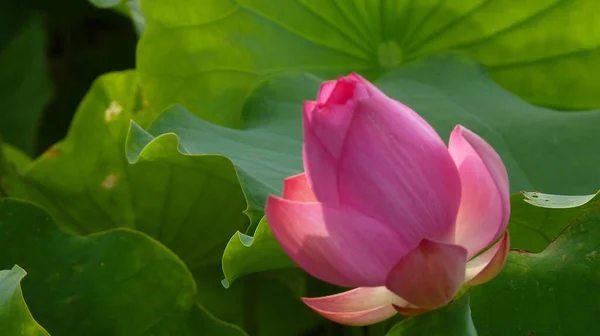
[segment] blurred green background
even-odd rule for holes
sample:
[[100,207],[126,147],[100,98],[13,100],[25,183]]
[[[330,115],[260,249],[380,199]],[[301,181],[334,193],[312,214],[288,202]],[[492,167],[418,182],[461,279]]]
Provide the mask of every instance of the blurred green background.
[[115,11],[100,9],[83,0],[60,0],[56,1],[34,0],[0,1],[0,59],[2,66],[0,70],[0,103],[3,107],[0,116],[0,131],[5,142],[18,147],[32,156],[36,156],[64,137],[77,106],[95,78],[106,72],[134,68],[135,61],[136,32],[131,20]]

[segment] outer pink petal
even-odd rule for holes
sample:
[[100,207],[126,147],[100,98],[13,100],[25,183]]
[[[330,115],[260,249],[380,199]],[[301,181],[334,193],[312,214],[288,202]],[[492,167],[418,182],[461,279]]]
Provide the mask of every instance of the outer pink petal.
[[462,196],[456,224],[456,243],[465,247],[469,253],[469,259],[495,240],[505,231],[510,213],[509,187],[507,174],[502,160],[492,147],[476,134],[461,126],[457,126],[451,134],[449,144],[449,151],[453,158],[460,173],[462,192]]
[[385,320],[397,314],[396,309],[391,305],[387,305],[367,310],[352,312],[329,312],[323,311],[313,308],[314,311],[326,318],[332,321],[349,326],[364,326],[377,323]]
[[268,222],[273,234],[287,254],[302,268],[312,275],[324,281],[346,287],[373,287],[383,285],[387,274],[399,258],[408,252],[410,246],[402,236],[388,226],[349,208],[330,204],[297,202],[270,196],[265,211]]
[[317,202],[316,198],[309,185],[305,173],[300,174],[289,177],[284,180],[283,194],[283,198],[290,200],[304,202]]
[[392,305],[397,305],[404,306],[408,304],[406,301],[396,296],[384,287],[360,287],[349,291],[334,295],[316,298],[302,298],[303,302],[316,312],[328,319],[346,325],[359,326],[373,324],[384,320],[396,314],[396,311]]
[[395,295],[384,286],[377,287],[361,287],[333,295],[315,298],[303,298],[302,300],[312,308],[324,311],[337,312],[355,312],[395,304],[393,305],[405,306],[409,305],[407,301]]
[[389,274],[386,281],[386,287],[399,296],[405,299],[413,305],[422,309],[435,309],[443,306],[450,302],[464,283],[467,252],[462,246],[440,243],[424,239],[419,245],[399,261]]
[[299,266],[312,275],[324,281],[341,286],[350,287],[369,287],[382,286],[389,271],[400,257],[407,253],[409,248],[401,236],[389,227],[352,209],[329,204],[296,202],[272,196],[268,199],[265,212],[271,230],[283,249]]
[[501,270],[507,258],[509,250],[510,241],[508,232],[505,232],[501,239],[492,247],[480,255],[468,262],[466,269],[465,283],[470,286],[474,286],[482,284],[494,278]]
[[454,225],[460,199],[460,180],[457,169],[443,141],[419,116],[403,105],[384,97],[372,97],[358,102],[345,139],[344,149],[337,159],[337,179],[339,202],[349,206],[383,222],[388,223],[412,238],[415,247],[422,238],[448,242],[453,242],[455,229]]

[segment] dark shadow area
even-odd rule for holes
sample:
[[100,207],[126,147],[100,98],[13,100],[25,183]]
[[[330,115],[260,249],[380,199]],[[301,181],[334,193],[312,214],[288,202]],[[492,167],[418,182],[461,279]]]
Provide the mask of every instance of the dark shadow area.
[[[2,17],[0,21],[0,52],[4,51],[19,39],[32,21],[41,22],[43,28],[44,56],[46,62],[41,66],[45,68],[38,76],[40,82],[48,80],[41,75],[47,71],[51,84],[51,98],[37,119],[33,145],[29,154],[39,154],[64,137],[79,103],[95,78],[104,73],[108,72],[134,68],[137,37],[131,19],[111,10],[98,9],[85,0],[59,0],[55,1],[37,0],[21,0],[19,1],[1,1],[0,6]],[[22,73],[16,72],[27,67],[27,63],[16,71],[15,64],[3,64],[5,76],[12,76],[6,85],[17,87],[27,85]],[[23,99],[38,99],[42,105],[41,96],[28,91],[22,96],[15,97],[17,107],[24,105]],[[24,118],[16,115],[25,112],[10,105],[4,107],[2,114],[13,114],[13,118]],[[32,112],[31,118],[38,113]],[[39,66],[30,62],[30,66]],[[16,60],[8,59],[9,63]]]
[[47,54],[54,90],[54,95],[40,118],[35,151],[39,154],[64,137],[79,103],[89,88],[94,79],[103,73],[133,68],[135,64],[135,50],[137,38],[133,25],[128,18],[110,10],[103,10],[94,7],[86,1],[78,0],[67,0],[51,1],[39,0],[34,4],[43,13],[46,27],[47,41]]

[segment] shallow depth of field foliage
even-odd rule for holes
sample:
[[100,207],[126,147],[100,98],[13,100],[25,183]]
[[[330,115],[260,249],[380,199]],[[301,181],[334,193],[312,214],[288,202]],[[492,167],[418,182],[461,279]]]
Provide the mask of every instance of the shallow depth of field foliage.
[[[223,335],[228,336],[391,335],[545,335],[593,335],[600,327],[600,187],[600,1],[594,0],[257,0],[30,0],[0,2],[0,329],[0,335]],[[363,75],[390,96],[420,113],[445,140],[457,123],[480,134],[498,151],[507,167],[511,186],[511,252],[501,274],[486,284],[471,289],[444,308],[411,318],[396,317],[369,327],[345,327],[325,320],[303,304],[300,298],[333,294],[342,290],[309,276],[292,262],[277,243],[263,214],[267,196],[281,194],[284,177],[302,172],[302,101],[313,100],[322,82],[353,72]]]

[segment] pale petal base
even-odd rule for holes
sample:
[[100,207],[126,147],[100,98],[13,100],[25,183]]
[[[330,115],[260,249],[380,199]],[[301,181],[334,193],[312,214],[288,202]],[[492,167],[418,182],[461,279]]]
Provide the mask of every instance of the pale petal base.
[[362,326],[377,323],[387,319],[398,313],[395,307],[400,307],[407,306],[408,302],[395,295],[384,287],[361,287],[352,290],[330,296],[315,298],[302,298],[303,302],[316,312],[328,319],[341,324],[352,326]]

